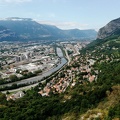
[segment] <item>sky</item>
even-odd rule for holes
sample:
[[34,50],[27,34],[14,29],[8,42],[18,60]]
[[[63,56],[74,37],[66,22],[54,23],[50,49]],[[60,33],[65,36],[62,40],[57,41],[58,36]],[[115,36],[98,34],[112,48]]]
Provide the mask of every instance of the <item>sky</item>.
[[74,28],[83,29],[93,29],[98,30],[112,20],[120,17],[120,13],[119,15],[120,9],[120,0],[0,0],[0,18],[16,17],[25,18],[31,18],[39,22],[39,23],[46,24],[54,25],[62,29],[76,29]]

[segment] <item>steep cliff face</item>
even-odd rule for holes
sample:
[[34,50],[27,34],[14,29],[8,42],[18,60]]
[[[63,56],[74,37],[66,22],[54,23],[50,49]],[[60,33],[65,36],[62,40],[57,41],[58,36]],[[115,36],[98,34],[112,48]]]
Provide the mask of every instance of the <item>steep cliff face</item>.
[[120,18],[116,19],[111,21],[105,26],[99,30],[97,38],[99,39],[103,39],[112,35],[120,35]]

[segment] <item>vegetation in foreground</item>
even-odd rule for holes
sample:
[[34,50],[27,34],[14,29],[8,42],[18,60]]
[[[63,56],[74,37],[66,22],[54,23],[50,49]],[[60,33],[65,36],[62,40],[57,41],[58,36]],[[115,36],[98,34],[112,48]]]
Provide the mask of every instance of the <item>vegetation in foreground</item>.
[[[0,93],[0,119],[3,120],[57,120],[76,120],[80,119],[81,120],[85,120],[88,118],[96,120],[110,120],[119,119],[120,117],[120,84],[120,49],[117,44],[120,44],[120,38],[111,39],[109,38],[112,41],[105,41],[101,44],[98,46],[93,47],[88,50],[83,51],[83,56],[90,57],[92,56],[96,61],[94,65],[92,66],[93,68],[98,70],[99,72],[97,80],[91,83],[84,79],[82,83],[77,82],[77,84],[73,87],[72,88],[68,87],[66,91],[63,93],[59,94],[55,94],[51,93],[50,96],[42,97],[39,93],[38,95],[39,90],[38,87],[32,89],[28,91],[26,91],[26,95],[22,98],[15,101],[9,100],[11,101],[6,101],[6,97],[4,94]],[[112,44],[110,43],[113,42]]]

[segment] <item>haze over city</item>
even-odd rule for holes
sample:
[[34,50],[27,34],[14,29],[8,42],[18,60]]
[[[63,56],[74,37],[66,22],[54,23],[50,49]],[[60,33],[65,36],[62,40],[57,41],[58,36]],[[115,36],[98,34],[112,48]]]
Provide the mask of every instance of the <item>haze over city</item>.
[[120,6],[119,8],[120,1],[118,0],[111,1],[109,0],[103,0],[99,1],[93,0],[92,1],[88,0],[74,0],[76,1],[70,0],[0,0],[0,17],[1,19],[9,17],[16,17],[27,18],[31,18],[41,23],[45,24],[54,25],[62,29],[72,29],[76,28],[81,29],[93,29],[97,30],[102,27],[106,24],[113,19],[118,18],[120,13],[115,11],[120,11]]

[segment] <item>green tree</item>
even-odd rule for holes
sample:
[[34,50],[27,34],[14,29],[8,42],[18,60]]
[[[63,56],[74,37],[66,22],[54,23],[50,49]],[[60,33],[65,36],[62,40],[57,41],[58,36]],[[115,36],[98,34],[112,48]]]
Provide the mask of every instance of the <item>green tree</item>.
[[19,78],[15,75],[10,75],[10,77],[9,77],[12,82],[19,80],[17,79]]

